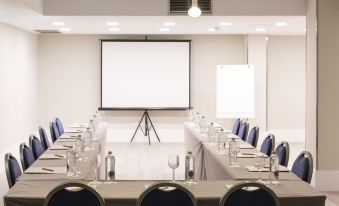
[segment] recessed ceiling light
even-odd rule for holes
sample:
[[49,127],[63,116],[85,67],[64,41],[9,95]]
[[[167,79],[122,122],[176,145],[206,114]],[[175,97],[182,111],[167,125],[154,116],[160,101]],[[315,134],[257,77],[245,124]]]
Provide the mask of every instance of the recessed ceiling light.
[[287,22],[278,22],[274,24],[276,25],[274,26],[287,26]]
[[69,28],[61,28],[60,31],[63,32],[68,32],[72,30]]
[[63,26],[64,24],[65,23],[60,21],[59,21],[52,22],[52,25],[57,26]]
[[120,31],[120,28],[111,28],[108,30],[113,31]]
[[217,30],[214,28],[209,28],[208,30],[209,32],[213,32]]
[[255,30],[258,32],[265,32],[266,30],[266,28],[256,28]]
[[174,22],[164,22],[163,25],[166,26],[175,26],[177,24]]
[[119,22],[107,22],[106,24],[109,26],[118,26],[119,24]]
[[222,22],[218,25],[223,26],[231,26],[233,24],[230,22]]
[[160,28],[160,31],[165,32],[167,32],[171,30],[168,28]]

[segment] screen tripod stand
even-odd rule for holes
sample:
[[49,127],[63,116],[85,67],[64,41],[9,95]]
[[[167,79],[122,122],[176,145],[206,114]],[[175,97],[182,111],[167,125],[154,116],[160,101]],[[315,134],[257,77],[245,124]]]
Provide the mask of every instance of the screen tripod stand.
[[[139,128],[140,128],[146,138],[147,135],[148,139],[149,145],[151,144],[150,139],[150,135],[149,133],[152,128],[160,144],[160,140],[153,124],[147,110],[145,110],[141,119],[136,129],[130,142],[133,142],[135,136]],[[143,119],[144,121],[144,129],[142,128],[142,124],[141,126]]]

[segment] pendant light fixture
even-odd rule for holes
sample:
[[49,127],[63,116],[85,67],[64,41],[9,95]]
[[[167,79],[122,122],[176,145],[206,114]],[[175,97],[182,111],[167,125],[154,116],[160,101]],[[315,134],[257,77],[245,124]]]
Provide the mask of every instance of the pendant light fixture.
[[201,14],[201,10],[198,6],[198,0],[192,0],[192,4],[190,9],[188,11],[188,15],[192,17],[199,17]]

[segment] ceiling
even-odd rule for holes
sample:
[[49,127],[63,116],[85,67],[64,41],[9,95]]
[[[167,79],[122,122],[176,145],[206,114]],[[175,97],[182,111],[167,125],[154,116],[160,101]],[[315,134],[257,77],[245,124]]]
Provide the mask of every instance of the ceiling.
[[[195,18],[185,16],[45,16],[22,5],[12,4],[0,4],[0,21],[31,31],[38,30],[59,30],[62,28],[68,28],[72,29],[61,33],[70,34],[259,34],[280,35],[305,35],[306,20],[306,16],[203,16]],[[63,26],[55,26],[51,23],[55,21],[61,21],[66,24]],[[108,22],[118,22],[119,26],[109,26],[105,24]],[[175,22],[175,26],[163,26],[164,22]],[[231,22],[232,26],[220,26],[220,22]],[[286,22],[287,26],[274,26],[278,22]],[[160,31],[161,28],[169,28],[171,31]],[[257,28],[265,28],[267,31],[256,31]],[[119,31],[111,31],[110,28],[119,28]],[[215,31],[211,31],[211,28],[215,28]]]

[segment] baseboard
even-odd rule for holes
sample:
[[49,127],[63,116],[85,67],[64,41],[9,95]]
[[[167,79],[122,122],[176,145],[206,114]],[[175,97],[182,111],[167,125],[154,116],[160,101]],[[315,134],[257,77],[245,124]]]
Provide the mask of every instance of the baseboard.
[[312,185],[316,188],[321,191],[339,191],[339,170],[317,170],[319,171],[314,171],[312,181]]

